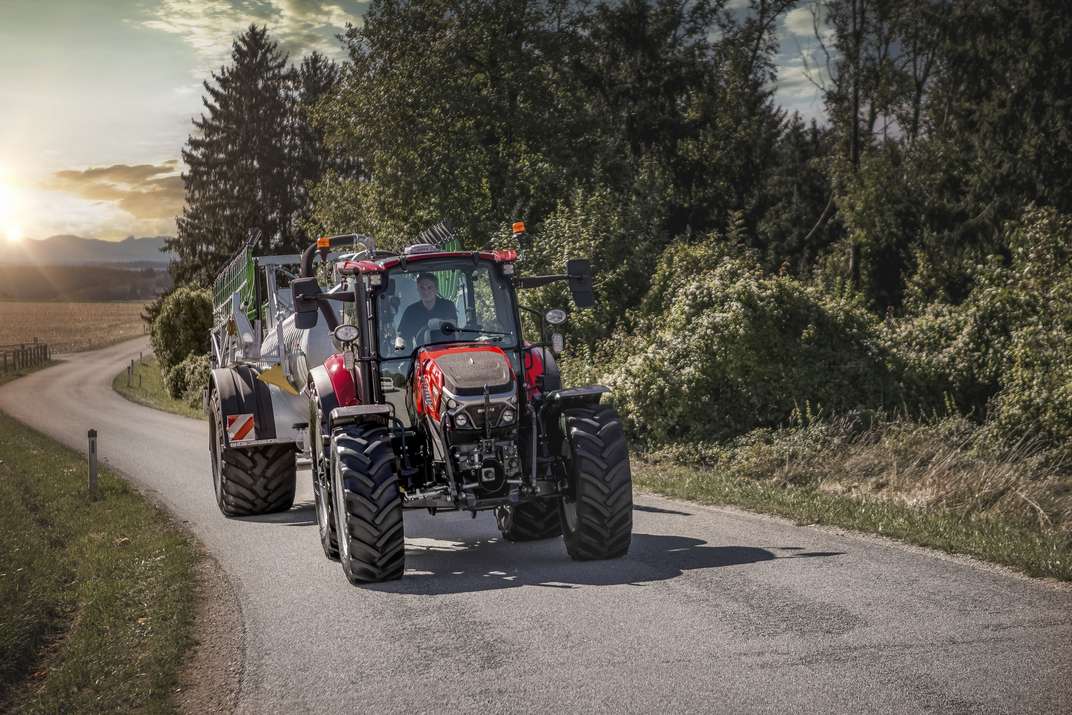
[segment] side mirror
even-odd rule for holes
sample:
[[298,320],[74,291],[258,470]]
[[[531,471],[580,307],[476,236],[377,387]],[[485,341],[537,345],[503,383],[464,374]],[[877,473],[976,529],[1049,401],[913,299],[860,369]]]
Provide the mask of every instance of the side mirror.
[[319,309],[317,297],[322,293],[316,277],[294,279],[291,283],[292,298],[294,309],[295,327],[300,330],[307,330],[313,328],[317,324]]
[[566,262],[566,271],[569,277],[569,285],[575,305],[579,308],[585,308],[592,307],[595,303],[592,275],[589,261],[585,259],[571,259]]

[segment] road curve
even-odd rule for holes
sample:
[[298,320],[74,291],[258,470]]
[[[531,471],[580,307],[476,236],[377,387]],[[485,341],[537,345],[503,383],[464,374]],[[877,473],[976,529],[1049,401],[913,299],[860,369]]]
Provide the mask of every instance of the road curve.
[[210,484],[206,424],[133,405],[110,390],[111,378],[148,343],[144,339],[70,357],[67,362],[0,387],[0,409],[82,451],[87,428],[99,430],[101,459],[158,497],[197,534],[237,584],[245,628],[244,664],[238,704],[239,712],[440,712],[444,711],[727,712],[1072,712],[1072,590],[861,536],[795,526],[775,519],[644,496],[637,497],[633,546],[627,559],[600,563],[571,563],[558,539],[521,546],[500,541],[491,516],[406,514],[408,572],[401,582],[362,588],[350,587],[338,566],[321,556],[307,473],[299,473],[298,503],[289,513],[264,518],[226,519],[217,511]]

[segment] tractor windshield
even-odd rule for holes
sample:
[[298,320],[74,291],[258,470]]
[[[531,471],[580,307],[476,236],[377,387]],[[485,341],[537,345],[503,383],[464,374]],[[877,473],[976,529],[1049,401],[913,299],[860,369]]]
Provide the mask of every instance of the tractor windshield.
[[451,259],[442,261],[424,261],[393,269],[387,273],[387,284],[379,300],[380,358],[408,358],[416,347],[432,343],[469,342],[487,342],[507,350],[518,345],[511,294],[492,262]]
[[422,345],[436,344],[445,347],[455,342],[482,343],[498,346],[508,352],[516,371],[518,367],[516,355],[510,351],[519,345],[511,292],[493,262],[454,258],[439,261],[427,260],[393,268],[386,275],[387,282],[378,299],[379,349],[382,384],[387,401],[395,405],[397,414],[408,427],[409,419],[405,396],[405,387],[413,350]]

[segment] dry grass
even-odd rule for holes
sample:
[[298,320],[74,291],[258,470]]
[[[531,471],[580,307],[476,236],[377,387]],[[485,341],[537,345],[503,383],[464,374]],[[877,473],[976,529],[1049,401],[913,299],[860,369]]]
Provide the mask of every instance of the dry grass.
[[145,325],[140,316],[145,304],[140,302],[78,303],[46,302],[0,302],[0,345],[32,342],[35,338],[52,346],[53,352],[75,352],[95,349],[145,335]]
[[644,488],[686,498],[739,505],[801,519],[879,532],[914,542],[1011,565],[1029,573],[1072,580],[1072,468],[1061,452],[1026,443],[1004,447],[991,438],[987,428],[958,417],[924,423],[905,420],[838,418],[773,430],[758,430],[725,444],[685,444],[666,446],[640,457],[637,482]]

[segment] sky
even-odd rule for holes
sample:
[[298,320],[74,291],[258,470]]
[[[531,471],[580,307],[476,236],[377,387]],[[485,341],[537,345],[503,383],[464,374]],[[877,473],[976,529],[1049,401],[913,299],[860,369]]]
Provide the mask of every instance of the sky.
[[[358,25],[369,0],[0,0],[0,242],[67,234],[110,240],[134,236],[173,235],[182,204],[180,152],[201,109],[202,80],[228,60],[232,37],[253,23],[266,26],[293,60],[315,49],[337,58],[343,54],[336,38],[349,21]],[[804,0],[780,22],[779,83],[776,98],[784,107],[809,117],[818,115],[822,107],[814,86],[805,75],[804,53],[814,54],[811,0]],[[746,0],[731,0],[730,6],[747,4]]]

